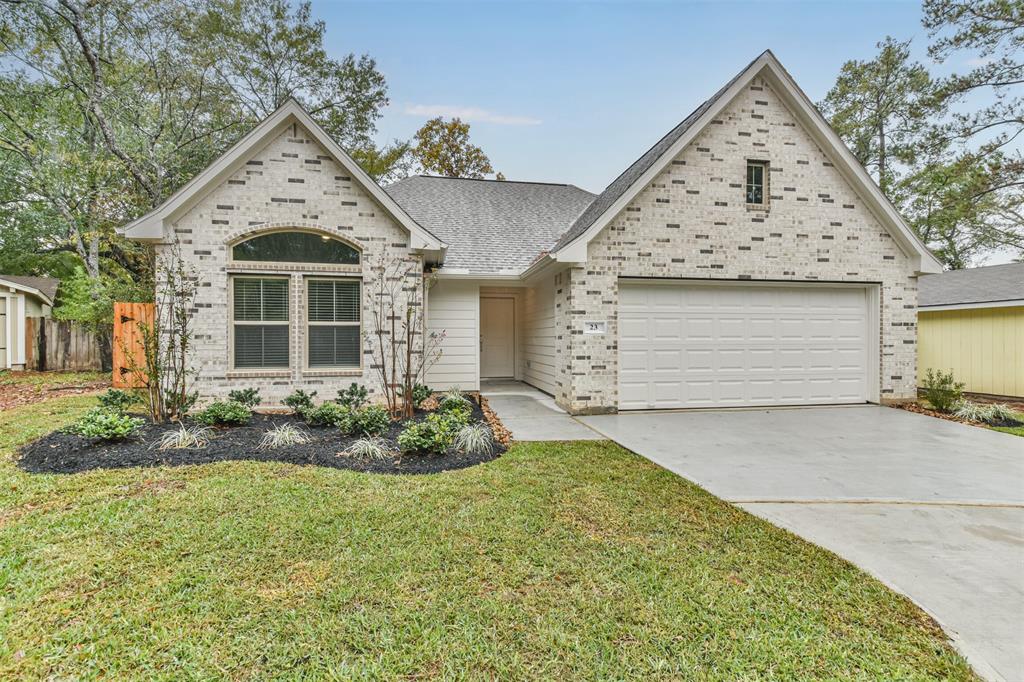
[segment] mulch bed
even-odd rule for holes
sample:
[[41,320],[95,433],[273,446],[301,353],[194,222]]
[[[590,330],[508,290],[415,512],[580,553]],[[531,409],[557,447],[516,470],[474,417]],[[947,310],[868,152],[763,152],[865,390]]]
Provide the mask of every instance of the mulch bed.
[[[74,473],[97,469],[185,465],[237,460],[266,461],[313,465],[375,473],[398,474],[424,474],[464,468],[496,459],[507,451],[509,442],[500,440],[499,429],[495,428],[476,401],[472,399],[473,423],[488,420],[495,433],[497,442],[492,452],[476,455],[452,451],[442,455],[399,455],[396,437],[410,421],[392,423],[384,438],[390,441],[396,454],[383,460],[360,459],[339,454],[358,438],[343,435],[335,427],[309,427],[297,416],[277,414],[255,414],[247,426],[219,427],[206,447],[198,449],[160,450],[153,446],[164,432],[177,430],[178,425],[147,423],[134,438],[122,442],[98,443],[74,434],[57,430],[21,448],[18,464],[23,470],[34,473]],[[309,443],[273,449],[258,448],[266,430],[286,422],[303,427],[311,439]],[[418,410],[412,421],[422,421],[429,412]]]
[[1024,422],[1020,422],[1012,419],[990,424],[963,419],[949,413],[942,412],[928,408],[916,402],[903,402],[893,404],[893,407],[924,415],[964,424],[981,427],[1015,427],[1024,425]]

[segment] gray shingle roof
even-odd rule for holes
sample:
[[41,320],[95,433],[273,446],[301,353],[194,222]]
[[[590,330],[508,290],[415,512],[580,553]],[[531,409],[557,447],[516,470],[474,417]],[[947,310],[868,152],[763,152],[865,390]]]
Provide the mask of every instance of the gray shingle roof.
[[449,178],[432,176],[413,176],[388,186],[386,190],[413,219],[449,245],[444,267],[479,273],[520,272],[553,247],[572,221],[594,199],[594,195],[573,185]]
[[4,280],[25,286],[34,288],[38,290],[52,301],[56,295],[60,280],[56,278],[33,276],[24,276],[4,275],[0,274],[0,280]]
[[1024,263],[1007,264],[951,271],[937,274],[919,277],[919,307],[995,302],[1024,299]]
[[561,248],[583,233],[676,143],[718,100],[761,56],[761,54],[746,66],[718,91],[691,113],[613,181],[577,218],[558,242],[554,250]]

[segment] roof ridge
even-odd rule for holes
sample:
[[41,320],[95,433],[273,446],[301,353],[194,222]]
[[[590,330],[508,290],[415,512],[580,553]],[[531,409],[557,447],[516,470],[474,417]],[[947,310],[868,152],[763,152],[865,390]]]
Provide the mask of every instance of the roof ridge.
[[525,184],[566,187],[572,187],[586,191],[571,183],[564,183],[533,181],[511,180],[502,180],[487,178],[467,178],[439,175],[417,174],[398,181],[394,184],[416,177],[430,179],[453,180],[511,184]]

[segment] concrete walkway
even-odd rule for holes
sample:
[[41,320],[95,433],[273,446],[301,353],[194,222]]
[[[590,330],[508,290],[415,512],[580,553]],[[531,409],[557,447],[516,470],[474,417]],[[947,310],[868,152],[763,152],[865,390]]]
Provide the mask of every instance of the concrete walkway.
[[937,619],[982,677],[992,680],[1024,681],[1024,439],[1018,437],[889,408],[860,406],[856,407],[632,414],[581,417],[582,421],[626,447],[695,482],[715,494],[848,559],[913,600]]
[[556,405],[552,397],[524,383],[510,380],[483,380],[481,386],[481,393],[504,424],[512,433],[514,440],[528,441],[601,440],[602,436],[579,422]]

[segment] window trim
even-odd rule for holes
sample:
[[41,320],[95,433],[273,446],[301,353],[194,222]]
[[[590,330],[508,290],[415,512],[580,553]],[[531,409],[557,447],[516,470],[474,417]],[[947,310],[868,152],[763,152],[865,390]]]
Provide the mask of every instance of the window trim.
[[[303,280],[303,317],[302,321],[303,339],[303,356],[302,373],[307,374],[321,374],[362,375],[364,371],[364,359],[363,328],[364,313],[363,306],[363,284],[362,277],[322,275],[304,275]],[[309,321],[309,284],[314,281],[351,281],[357,283],[359,295],[359,318],[358,322],[316,321]],[[359,359],[358,365],[349,366],[337,365],[312,367],[309,363],[310,336],[309,331],[310,326],[354,326],[358,327],[359,351],[358,355]]]
[[[770,162],[764,159],[751,159],[747,158],[745,163],[743,189],[744,205],[751,210],[767,210],[769,203],[769,184]],[[747,181],[747,176],[752,166],[759,166],[762,170],[762,179],[761,186],[762,202],[753,202],[747,201],[749,188],[752,184]]]
[[[234,374],[256,374],[260,375],[268,373],[287,374],[291,372],[293,364],[292,352],[293,322],[292,288],[290,276],[279,274],[242,274],[228,273],[228,299],[227,303],[229,314],[227,318],[228,326],[228,371]],[[286,325],[288,332],[288,362],[286,366],[266,367],[236,367],[235,360],[235,324],[248,325]],[[234,283],[235,279],[253,279],[258,280],[271,279],[284,280],[287,284],[287,301],[288,319],[284,321],[236,321],[234,307]]]

